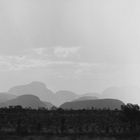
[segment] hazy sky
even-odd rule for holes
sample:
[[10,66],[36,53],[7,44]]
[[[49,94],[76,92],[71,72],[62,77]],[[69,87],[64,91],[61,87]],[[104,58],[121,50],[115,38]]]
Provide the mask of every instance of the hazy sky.
[[112,86],[118,86],[135,85],[140,87],[140,0],[0,0],[0,91],[8,90],[9,87],[16,85],[28,83],[35,80],[45,82],[48,87],[54,90],[67,89],[80,93],[95,91],[101,91],[106,88]]

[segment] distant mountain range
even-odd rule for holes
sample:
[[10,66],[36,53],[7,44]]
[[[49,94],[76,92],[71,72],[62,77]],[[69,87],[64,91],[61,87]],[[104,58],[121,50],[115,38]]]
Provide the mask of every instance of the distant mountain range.
[[[84,104],[88,104],[89,101],[92,106],[93,101],[97,101],[101,103],[101,102],[105,100],[99,100],[102,99],[109,99],[107,98],[113,99],[117,99],[125,102],[126,103],[130,102],[131,103],[140,103],[139,98],[135,98],[140,96],[140,89],[136,87],[112,87],[108,88],[101,93],[103,94],[95,93],[77,94],[71,91],[66,90],[62,90],[58,91],[55,93],[49,89],[48,89],[44,83],[35,81],[35,82],[30,83],[25,85],[21,85],[13,87],[7,92],[3,93],[0,93],[0,106],[5,106],[18,104],[24,106],[25,108],[27,103],[27,106],[30,106],[29,102],[34,102],[34,103],[30,105],[34,108],[38,107],[38,106],[34,104],[39,104],[39,106],[50,108],[54,105],[55,106],[59,107],[59,106],[63,107],[63,105],[67,104],[71,103],[78,104],[78,107],[80,103]],[[30,98],[29,99],[26,97],[29,97],[30,94]],[[25,102],[23,103],[22,103],[24,99]],[[27,102],[26,103],[26,98],[27,98]],[[22,96],[22,95],[26,95],[26,96]],[[31,99],[32,97],[33,99],[33,100]],[[87,105],[84,106],[87,107]]]

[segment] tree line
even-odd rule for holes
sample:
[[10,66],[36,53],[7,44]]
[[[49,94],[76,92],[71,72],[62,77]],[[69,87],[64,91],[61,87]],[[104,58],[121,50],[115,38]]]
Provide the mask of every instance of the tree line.
[[120,110],[114,109],[116,110],[104,109],[97,109],[91,108],[93,109],[71,110],[64,110],[60,108],[56,109],[57,108],[53,108],[50,110],[48,110],[44,108],[40,108],[36,110],[35,109],[27,108],[23,108],[20,106],[11,106],[7,108],[0,108],[0,135],[8,134],[9,135],[29,135],[33,134],[38,135],[82,135],[105,136],[112,136],[139,135],[140,129],[140,108],[138,105],[128,104],[127,105],[123,105]]

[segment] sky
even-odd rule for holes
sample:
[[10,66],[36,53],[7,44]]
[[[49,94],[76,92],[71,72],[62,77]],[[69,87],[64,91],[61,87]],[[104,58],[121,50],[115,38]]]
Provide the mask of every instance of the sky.
[[0,0],[0,91],[6,91],[12,86],[29,83],[33,81],[40,81],[45,83],[47,87],[55,91],[62,89],[72,90],[78,93],[92,92],[96,91],[101,93],[105,88],[113,86],[125,86],[134,85],[140,87],[140,22],[140,0]]

